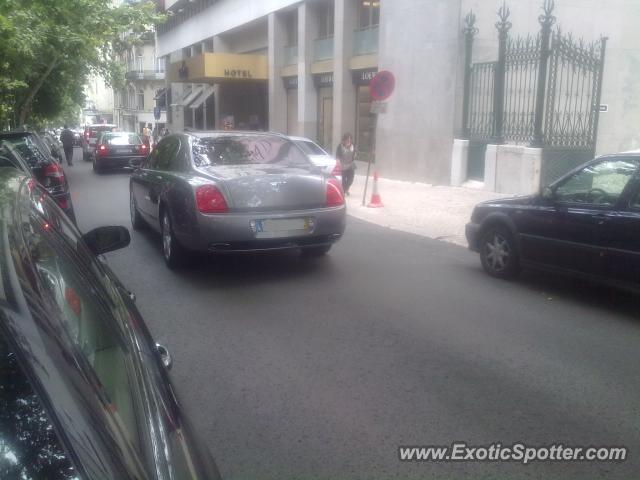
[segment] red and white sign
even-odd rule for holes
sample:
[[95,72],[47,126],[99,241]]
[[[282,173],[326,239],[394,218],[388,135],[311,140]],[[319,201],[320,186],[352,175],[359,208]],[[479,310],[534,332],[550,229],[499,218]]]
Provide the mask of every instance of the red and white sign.
[[376,101],[383,101],[390,97],[393,92],[395,85],[395,76],[389,71],[379,71],[369,83],[371,98]]

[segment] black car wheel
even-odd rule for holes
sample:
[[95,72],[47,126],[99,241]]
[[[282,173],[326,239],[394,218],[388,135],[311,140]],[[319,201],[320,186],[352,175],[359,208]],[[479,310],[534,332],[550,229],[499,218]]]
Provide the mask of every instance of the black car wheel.
[[332,245],[327,245],[323,246],[312,247],[306,248],[301,251],[302,255],[306,257],[321,257],[327,254],[331,250]]
[[487,273],[495,277],[502,278],[510,278],[514,276],[518,273],[518,254],[513,235],[506,228],[497,226],[498,227],[489,227],[482,236],[480,244],[480,255],[482,266]]
[[135,198],[132,191],[130,193],[130,214],[132,226],[134,230],[140,230],[144,228],[145,224],[143,219],[138,211],[137,206],[135,202]]
[[162,214],[161,219],[161,229],[163,254],[165,261],[168,267],[173,269],[183,265],[186,259],[186,252],[176,239],[172,227],[169,213],[165,210]]

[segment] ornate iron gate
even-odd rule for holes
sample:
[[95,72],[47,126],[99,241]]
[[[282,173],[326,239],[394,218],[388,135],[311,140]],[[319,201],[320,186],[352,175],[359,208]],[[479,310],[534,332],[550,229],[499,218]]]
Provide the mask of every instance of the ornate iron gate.
[[[499,40],[498,58],[496,62],[472,63],[472,51],[474,36],[479,32],[475,26],[476,16],[471,12],[465,17],[465,83],[463,107],[463,136],[471,140],[471,144],[509,142],[543,148],[542,182],[549,182],[594,155],[597,137],[598,121],[606,43],[606,37],[590,43],[559,31],[551,32],[556,19],[553,15],[554,0],[544,0],[539,21],[541,28],[537,35],[522,37],[510,37],[510,11],[504,2],[498,11],[497,27]],[[474,177],[479,170],[470,154],[468,177]]]

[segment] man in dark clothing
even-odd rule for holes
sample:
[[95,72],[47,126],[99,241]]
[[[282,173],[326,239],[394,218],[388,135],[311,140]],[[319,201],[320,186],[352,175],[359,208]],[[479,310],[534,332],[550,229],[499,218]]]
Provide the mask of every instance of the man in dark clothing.
[[349,190],[354,180],[356,166],[355,161],[355,149],[352,137],[350,133],[345,133],[342,138],[342,141],[336,151],[336,159],[340,162],[343,188],[346,195],[349,195]]
[[67,125],[64,125],[64,128],[60,136],[60,140],[62,143],[68,165],[72,166],[75,137],[72,131],[68,129]]

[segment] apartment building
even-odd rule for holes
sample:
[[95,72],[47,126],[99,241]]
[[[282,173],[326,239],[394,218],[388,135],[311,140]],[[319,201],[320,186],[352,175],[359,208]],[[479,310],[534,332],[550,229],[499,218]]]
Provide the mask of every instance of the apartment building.
[[[114,91],[114,106],[113,115],[114,123],[123,130],[141,132],[145,125],[151,124],[161,130],[166,124],[165,59],[157,55],[154,36],[147,36],[142,45],[135,46],[123,53],[120,60],[125,67],[125,74],[126,86],[119,90]],[[158,107],[160,115],[157,120],[154,115],[154,111]]]

